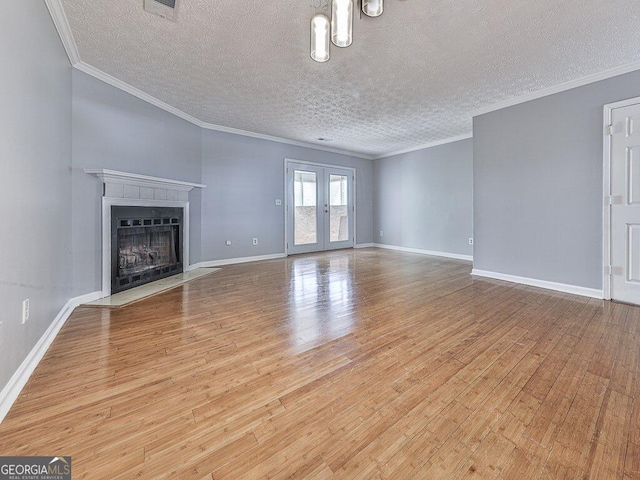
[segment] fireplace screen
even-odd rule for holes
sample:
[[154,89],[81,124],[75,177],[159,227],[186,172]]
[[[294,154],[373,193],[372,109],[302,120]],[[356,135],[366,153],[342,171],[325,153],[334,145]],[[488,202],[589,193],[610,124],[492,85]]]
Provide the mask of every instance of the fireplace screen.
[[177,263],[174,232],[171,227],[149,230],[144,228],[138,229],[118,229],[118,253],[119,271],[121,275],[130,275]]
[[170,208],[135,207],[112,207],[112,294],[124,290],[182,272],[182,267],[180,246],[182,239],[182,209]]

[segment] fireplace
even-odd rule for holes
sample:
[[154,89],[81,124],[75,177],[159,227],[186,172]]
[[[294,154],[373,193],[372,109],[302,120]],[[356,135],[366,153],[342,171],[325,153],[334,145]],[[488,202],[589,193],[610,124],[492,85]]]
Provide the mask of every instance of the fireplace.
[[195,188],[205,188],[206,185],[145,175],[102,169],[86,169],[85,173],[98,177],[103,183],[101,191],[102,217],[102,297],[191,269],[189,262],[189,192]]
[[183,272],[182,258],[183,232],[183,209],[171,207],[111,206],[111,294],[115,293]]

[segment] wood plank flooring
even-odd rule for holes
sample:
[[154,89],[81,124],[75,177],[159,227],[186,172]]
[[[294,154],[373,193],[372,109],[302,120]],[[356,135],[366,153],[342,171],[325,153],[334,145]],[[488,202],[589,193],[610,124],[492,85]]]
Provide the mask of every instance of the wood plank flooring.
[[375,249],[341,251],[225,267],[217,273],[120,309],[78,308],[67,322],[0,428],[0,455],[72,455],[74,479],[159,478],[186,479],[302,478],[441,479],[640,479],[640,308],[473,277],[467,262]]

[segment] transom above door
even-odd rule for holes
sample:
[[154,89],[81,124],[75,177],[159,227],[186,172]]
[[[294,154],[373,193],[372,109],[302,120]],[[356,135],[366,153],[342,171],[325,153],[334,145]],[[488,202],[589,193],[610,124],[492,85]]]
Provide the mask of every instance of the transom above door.
[[288,254],[294,254],[353,247],[355,239],[354,226],[354,204],[353,200],[354,178],[354,171],[351,169],[298,162],[287,161],[285,165],[287,180],[287,230],[286,234]]

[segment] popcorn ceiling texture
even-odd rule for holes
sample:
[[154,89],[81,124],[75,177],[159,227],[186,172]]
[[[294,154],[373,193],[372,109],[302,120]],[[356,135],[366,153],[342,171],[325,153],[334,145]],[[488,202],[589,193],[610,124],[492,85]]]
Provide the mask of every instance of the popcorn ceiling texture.
[[[309,57],[309,25],[314,9],[310,0],[282,0],[263,2],[240,0],[181,0],[176,23],[143,12],[141,0],[62,0],[83,61],[207,123],[377,156],[472,132],[470,111],[508,99],[640,60],[640,1],[620,0],[386,0],[384,14],[379,18],[354,17],[354,43],[347,49],[332,47],[330,61],[320,65]],[[332,142],[317,142],[318,137],[330,138]]]

